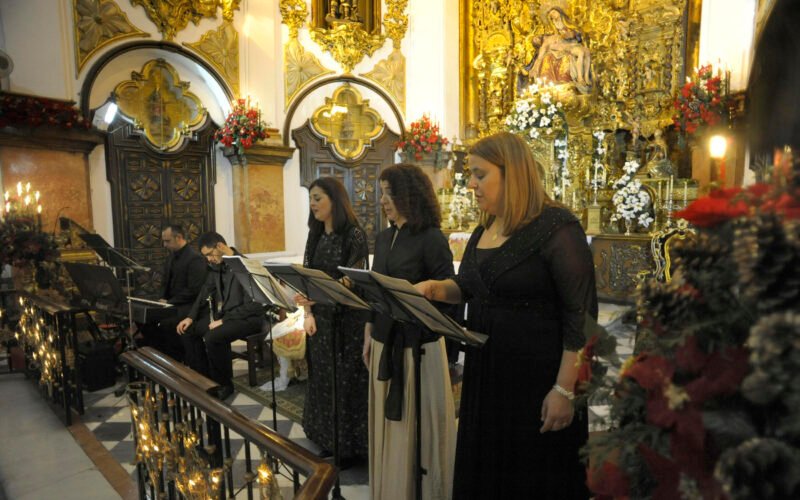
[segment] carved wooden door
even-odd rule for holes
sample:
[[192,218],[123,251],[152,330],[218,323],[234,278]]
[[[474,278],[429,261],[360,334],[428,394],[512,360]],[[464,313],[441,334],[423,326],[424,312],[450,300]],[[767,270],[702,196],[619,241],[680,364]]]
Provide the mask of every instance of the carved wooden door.
[[135,133],[130,125],[119,126],[107,139],[107,177],[111,185],[115,247],[124,249],[129,256],[152,271],[136,273],[136,288],[145,294],[154,295],[160,291],[163,264],[167,254],[161,243],[161,229],[168,222],[181,224],[191,245],[200,234],[214,229],[214,202],[213,187],[216,182],[211,123],[196,132],[195,139],[188,141],[177,151],[163,152],[155,150],[145,142],[141,135]]
[[382,169],[394,163],[394,145],[399,139],[398,135],[387,128],[372,144],[362,158],[352,162],[343,161],[333,154],[331,147],[311,129],[311,124],[307,124],[293,131],[292,136],[300,151],[300,163],[301,185],[308,187],[317,177],[330,176],[338,178],[344,185],[350,197],[354,210],[367,234],[370,250],[373,250],[375,235],[387,225],[380,207],[379,175]]

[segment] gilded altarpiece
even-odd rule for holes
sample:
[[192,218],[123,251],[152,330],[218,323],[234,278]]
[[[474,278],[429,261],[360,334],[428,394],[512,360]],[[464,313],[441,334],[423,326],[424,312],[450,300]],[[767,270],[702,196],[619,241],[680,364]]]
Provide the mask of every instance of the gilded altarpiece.
[[[636,130],[644,137],[650,137],[655,130],[671,123],[671,98],[683,80],[686,39],[685,32],[687,0],[530,0],[472,0],[461,4],[461,101],[462,133],[468,140],[501,130],[517,96],[539,77],[554,85],[554,95],[563,105],[569,128],[568,168],[579,199],[586,200],[592,152],[592,130]],[[552,147],[534,142],[533,146],[539,160],[548,160]]]
[[167,254],[161,243],[161,227],[169,221],[184,225],[190,245],[202,233],[214,229],[214,198],[213,187],[216,181],[212,138],[213,128],[210,121],[196,132],[193,140],[186,140],[174,151],[164,152],[153,149],[145,140],[142,134],[130,125],[118,120],[112,127],[113,132],[107,137],[107,177],[111,187],[115,247],[125,249],[133,259],[143,265],[151,268],[150,272],[136,273],[136,287],[144,293],[155,294],[160,290],[162,266]]
[[[558,135],[542,133],[538,138],[525,137],[542,166],[546,188],[580,216],[585,215],[595,234],[601,232],[601,205],[610,206],[613,192],[608,181],[620,177],[622,164],[627,159],[637,159],[643,166],[659,147],[666,157],[666,145],[656,132],[672,124],[672,99],[686,77],[686,67],[695,65],[701,0],[472,0],[461,3],[460,22],[461,59],[460,64],[462,134],[468,142],[506,128],[505,122],[520,96],[527,96],[532,83],[551,95],[554,103],[561,103],[566,124]],[[622,236],[620,228],[608,227],[614,234],[597,234],[593,243],[599,295],[608,300],[633,301],[638,272],[652,268],[647,235]],[[602,184],[594,191],[597,180],[594,131],[605,131],[603,146],[607,152],[600,162],[604,170]],[[557,151],[555,138],[565,142],[566,150]],[[655,190],[656,183],[644,189]]]

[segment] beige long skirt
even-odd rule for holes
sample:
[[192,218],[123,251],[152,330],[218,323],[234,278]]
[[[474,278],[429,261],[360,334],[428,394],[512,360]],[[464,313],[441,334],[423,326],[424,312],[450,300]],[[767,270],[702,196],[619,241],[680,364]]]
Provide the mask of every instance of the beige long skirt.
[[[384,416],[384,405],[390,382],[377,381],[378,366],[383,348],[383,343],[372,340],[370,360],[369,427],[369,465],[371,500],[410,500],[415,498],[415,409],[413,361],[411,348],[404,349],[404,384],[402,417],[400,421],[387,420]],[[454,403],[443,338],[438,341],[424,344],[425,353],[421,359],[421,453],[422,467],[428,471],[422,478],[422,498],[426,500],[447,500],[451,498],[456,437]]]

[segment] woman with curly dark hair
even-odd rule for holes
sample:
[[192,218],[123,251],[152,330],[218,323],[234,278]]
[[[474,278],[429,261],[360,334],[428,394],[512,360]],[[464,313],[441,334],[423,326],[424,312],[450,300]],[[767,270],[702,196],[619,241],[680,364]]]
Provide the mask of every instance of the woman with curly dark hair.
[[[365,319],[362,313],[338,307],[315,304],[298,295],[294,298],[305,310],[304,328],[307,334],[307,357],[309,368],[305,409],[303,413],[303,428],[307,437],[322,448],[322,456],[338,451],[338,466],[346,468],[353,461],[367,457],[367,402],[368,372],[361,363],[362,337]],[[312,182],[309,189],[310,210],[308,224],[309,230],[304,259],[304,267],[321,270],[337,279],[343,277],[337,266],[367,268],[369,251],[365,234],[352,208],[348,194],[340,181],[332,177],[321,177]],[[336,367],[336,391],[338,422],[338,442],[334,436],[333,391],[334,362]],[[338,336],[338,343],[334,360],[334,335]]]
[[[365,326],[363,357],[370,373],[369,410],[369,460],[371,498],[383,500],[397,499],[404,500],[415,497],[415,472],[419,466],[428,471],[422,478],[421,499],[450,499],[454,458],[455,430],[454,404],[443,338],[413,325],[395,322],[388,316],[377,314]],[[372,270],[415,283],[429,279],[445,279],[454,276],[453,259],[447,240],[439,228],[441,219],[440,209],[430,180],[419,167],[407,164],[399,164],[386,168],[380,175],[381,205],[391,226],[376,237]],[[421,442],[422,449],[421,464],[416,463],[416,432],[414,356],[421,356],[420,376]]]

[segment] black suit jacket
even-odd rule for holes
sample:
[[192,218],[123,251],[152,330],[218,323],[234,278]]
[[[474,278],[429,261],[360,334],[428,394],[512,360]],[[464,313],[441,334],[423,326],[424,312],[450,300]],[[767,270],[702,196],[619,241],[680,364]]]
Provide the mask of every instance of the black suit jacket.
[[206,279],[207,271],[206,259],[196,250],[187,244],[182,249],[171,253],[165,262],[162,283],[162,293],[161,298],[166,299],[168,303],[173,304],[179,317],[185,317],[196,300],[201,289]]
[[[254,302],[244,289],[239,281],[224,262],[216,269],[210,269],[208,273],[203,286],[188,315],[195,322],[208,296],[212,297],[217,305],[218,313],[214,316],[218,319],[229,320],[244,320],[260,316],[264,317],[264,310],[261,304]],[[243,256],[236,249],[232,248],[234,255]]]

